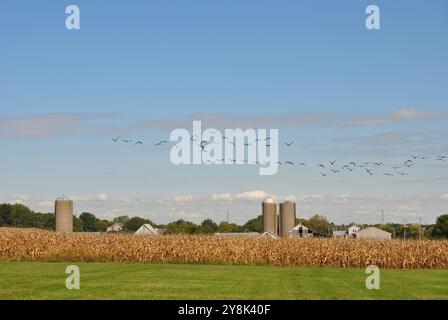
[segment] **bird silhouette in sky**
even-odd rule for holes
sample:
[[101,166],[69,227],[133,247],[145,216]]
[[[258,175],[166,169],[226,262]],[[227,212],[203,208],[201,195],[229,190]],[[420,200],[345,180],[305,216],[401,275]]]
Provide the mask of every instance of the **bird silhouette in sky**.
[[169,142],[165,140],[161,140],[163,141],[159,141],[159,142],[154,145],[156,146],[160,146]]
[[411,160],[407,160],[405,163],[405,166],[410,167],[416,164],[415,163],[415,162]]

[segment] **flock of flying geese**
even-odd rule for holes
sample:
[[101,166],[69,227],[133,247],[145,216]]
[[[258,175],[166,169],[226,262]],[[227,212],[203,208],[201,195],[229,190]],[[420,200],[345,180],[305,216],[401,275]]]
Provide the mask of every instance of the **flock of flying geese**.
[[[404,170],[415,166],[419,160],[444,162],[448,161],[448,155],[428,156],[420,156],[412,155],[411,158],[400,164],[394,165],[387,165],[382,162],[366,162],[360,163],[354,162],[344,163],[339,167],[336,160],[316,164],[320,170],[320,174],[324,177],[345,172],[352,172],[356,170],[360,170],[371,176],[375,175],[394,176],[405,176],[409,174]],[[132,144],[135,146],[142,146],[145,144],[140,140],[125,139],[121,137],[113,138],[110,139],[116,143],[122,142]],[[216,142],[207,141],[201,140],[195,135],[189,139],[199,144],[201,151],[205,151],[206,147]],[[306,163],[302,162],[294,162],[289,160],[284,162],[278,161],[277,164],[280,165],[293,166],[308,167]],[[160,147],[171,144],[166,140],[161,140],[154,144],[155,147]],[[243,163],[248,164],[248,160],[229,159],[229,162],[238,163]],[[260,165],[261,166],[270,164],[268,162],[264,162],[254,161],[252,164]],[[230,144],[235,146],[236,142],[229,139],[223,135],[222,140],[228,140]],[[289,142],[284,142],[285,147],[291,147],[295,142],[294,140]],[[267,148],[271,147],[269,137],[264,140]],[[260,141],[256,139],[251,143],[246,142],[244,145],[249,146]],[[225,163],[225,159],[220,159],[214,163]],[[175,143],[174,146],[180,148]],[[387,167],[388,172],[384,172]]]

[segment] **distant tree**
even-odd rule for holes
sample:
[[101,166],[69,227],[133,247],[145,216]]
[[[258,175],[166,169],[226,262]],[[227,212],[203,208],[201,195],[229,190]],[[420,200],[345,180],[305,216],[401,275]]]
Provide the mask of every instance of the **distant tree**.
[[303,222],[303,224],[314,232],[316,233],[323,234],[331,234],[332,232],[332,226],[324,216],[316,215],[314,215],[314,216],[307,220]]
[[428,226],[424,226],[424,236],[427,238],[432,238],[434,237],[433,233],[434,234],[435,225],[426,225]]
[[130,218],[130,217],[126,215],[122,216],[121,216],[114,218],[112,222],[115,223],[120,223],[124,224],[131,219]]
[[234,223],[230,223],[222,221],[218,226],[217,232],[226,233],[242,232],[244,231],[244,227],[242,226],[240,226]]
[[104,232],[108,229],[106,228],[111,225],[111,222],[110,222],[106,220],[101,220],[97,219],[95,222],[95,227],[97,232]]
[[0,215],[1,225],[15,227],[29,227],[44,228],[51,229],[52,225],[54,225],[54,214],[48,213],[36,213],[31,210],[27,207],[23,205],[19,204],[0,204]]
[[250,220],[246,222],[243,227],[244,231],[251,232],[262,232],[262,215],[257,216],[259,217]]
[[393,234],[394,234],[395,231],[395,227],[393,225],[389,224],[378,224],[380,225],[375,225],[376,228],[377,226],[377,228]]
[[10,223],[11,225],[19,227],[32,227],[33,225],[34,212],[33,212],[28,208],[25,206],[21,204],[14,204],[9,207],[10,211],[9,210]]
[[86,212],[83,212],[80,216],[79,218],[83,221],[84,229],[84,231],[89,232],[95,232],[98,230],[97,227],[97,219],[94,214]]
[[432,232],[432,235],[437,238],[448,238],[448,214],[444,214],[444,215],[439,216],[436,221],[436,223]]
[[2,222],[3,223],[1,224],[6,226],[11,224],[11,220],[10,216],[11,206],[10,204],[1,204],[0,207],[0,218]]
[[79,218],[75,216],[73,216],[73,231],[76,232],[80,232],[84,231],[84,221]]
[[52,213],[35,213],[33,219],[32,226],[36,228],[50,229],[54,229],[55,223],[55,215]]
[[135,231],[139,229],[143,224],[149,224],[155,227],[155,225],[151,220],[145,219],[138,217],[132,217],[134,218],[130,218],[125,224],[125,228],[130,231]]
[[421,229],[419,224],[408,224],[406,230],[406,238],[418,239],[419,238]]
[[226,222],[222,221],[224,222],[220,222],[218,226],[217,232],[226,233],[232,232],[232,227],[230,223]]
[[197,225],[191,222],[181,219],[170,223],[165,226],[164,226],[166,234],[195,234],[199,232],[201,228]]
[[214,233],[218,230],[218,226],[214,221],[210,219],[206,219],[201,223],[200,230],[201,233],[209,234]]

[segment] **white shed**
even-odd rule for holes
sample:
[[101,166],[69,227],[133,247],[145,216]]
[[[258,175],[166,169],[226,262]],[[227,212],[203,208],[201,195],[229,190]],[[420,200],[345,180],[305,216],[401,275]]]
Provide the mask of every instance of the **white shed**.
[[114,223],[113,225],[107,228],[107,232],[119,232],[123,231],[124,227],[125,226],[121,223]]
[[290,237],[313,237],[313,232],[307,228],[307,227],[300,223],[300,224],[297,225],[292,229],[288,233]]
[[348,237],[355,237],[357,232],[361,230],[361,227],[360,227],[356,225],[353,225],[348,228]]
[[333,237],[336,238],[346,238],[347,236],[347,231],[343,230],[334,230],[333,233]]
[[158,229],[157,229],[153,227],[149,224],[144,224],[134,233],[137,235],[158,235]]

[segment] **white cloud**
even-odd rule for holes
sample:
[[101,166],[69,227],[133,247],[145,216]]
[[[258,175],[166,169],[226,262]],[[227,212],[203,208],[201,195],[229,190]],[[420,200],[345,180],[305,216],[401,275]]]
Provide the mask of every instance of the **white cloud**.
[[14,197],[12,198],[14,198],[21,201],[25,201],[29,200],[29,196],[21,194],[16,194],[12,196]]
[[211,200],[214,201],[232,201],[234,200],[232,195],[230,193],[226,193],[224,194],[216,194],[211,196]]
[[13,199],[9,201],[9,203],[14,204],[25,204],[25,201],[21,199]]
[[108,200],[108,196],[104,193],[100,193],[96,196],[96,200],[99,201],[106,201]]
[[261,200],[269,196],[269,194],[264,191],[258,190],[254,190],[256,191],[251,191],[240,193],[236,195],[236,198],[240,199],[249,200]]
[[364,118],[352,120],[346,124],[359,125],[381,125],[401,122],[421,120],[434,119],[445,117],[447,116],[447,112],[433,111],[427,111],[423,109],[398,109],[386,115],[382,116],[373,116],[369,118]]
[[46,200],[38,202],[37,206],[43,208],[49,208],[54,207],[55,203],[54,201],[49,200]]
[[20,194],[16,194],[6,200],[8,201],[6,202],[13,204],[25,204],[29,201],[29,197],[26,195]]
[[216,128],[281,128],[307,126],[364,126],[381,125],[401,122],[421,120],[428,120],[446,117],[448,113],[439,111],[429,111],[422,109],[397,109],[386,115],[374,115],[367,117],[363,113],[333,112],[301,112],[277,115],[233,115],[217,113],[207,113],[178,117],[144,120],[127,125],[118,125],[110,122],[104,123],[93,123],[91,121],[110,120],[114,117],[110,114],[92,114],[58,113],[0,118],[0,139],[43,139],[81,133],[122,134],[152,129],[169,130],[180,127],[187,128],[191,126],[193,120],[202,120],[203,127]]
[[0,139],[15,139],[19,138],[30,139],[39,139],[55,137],[59,137],[65,135],[84,132],[112,132],[116,127],[111,125],[93,124],[87,122],[93,120],[108,119],[112,115],[97,115],[85,114],[63,113],[49,113],[51,114],[32,115],[28,116],[0,118]]
[[179,196],[175,196],[170,200],[176,203],[190,203],[194,201],[196,199],[192,196],[188,196],[183,195]]

